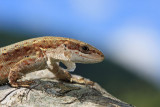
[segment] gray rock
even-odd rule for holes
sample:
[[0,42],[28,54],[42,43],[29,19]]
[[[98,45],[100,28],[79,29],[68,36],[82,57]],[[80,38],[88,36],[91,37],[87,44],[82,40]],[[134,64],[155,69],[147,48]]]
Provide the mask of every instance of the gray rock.
[[133,107],[133,106],[122,101],[114,97],[102,88],[101,88],[96,82],[94,86],[89,86],[66,82],[62,81],[58,81],[54,79],[35,79],[36,83],[29,89],[30,88],[13,88],[8,85],[0,86],[0,107],[10,107],[8,106],[17,107]]

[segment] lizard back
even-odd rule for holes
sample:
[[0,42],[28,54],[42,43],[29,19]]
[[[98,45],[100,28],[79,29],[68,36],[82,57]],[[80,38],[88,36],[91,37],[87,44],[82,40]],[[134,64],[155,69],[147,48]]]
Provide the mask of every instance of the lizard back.
[[8,82],[8,76],[11,68],[18,62],[26,57],[33,56],[35,56],[37,52],[41,51],[40,48],[46,49],[49,48],[56,48],[60,45],[66,41],[70,40],[71,41],[75,41],[82,42],[77,40],[67,38],[59,37],[38,37],[40,38],[35,38],[22,41],[12,44],[8,46],[2,47],[0,49],[0,84],[4,84],[4,83]]

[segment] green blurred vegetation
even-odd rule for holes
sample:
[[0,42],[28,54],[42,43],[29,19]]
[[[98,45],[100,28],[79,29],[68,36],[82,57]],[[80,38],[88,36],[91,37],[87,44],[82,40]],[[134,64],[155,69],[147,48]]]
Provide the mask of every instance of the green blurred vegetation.
[[[138,107],[159,107],[160,105],[160,90],[159,90],[154,86],[150,83],[144,80],[132,73],[127,70],[119,65],[115,63],[110,60],[105,60],[104,62],[96,64],[78,64],[77,67],[76,71],[73,73],[81,75],[90,79],[96,82],[97,82],[110,93],[116,97],[130,104],[134,105]],[[31,38],[32,35],[28,36],[26,36],[30,34],[26,34],[11,32],[10,33],[8,32],[0,31],[0,47],[17,42],[23,40],[30,38]]]
[[130,104],[135,105],[138,107],[159,107],[160,105],[160,100],[159,102],[160,96],[160,90],[159,90],[154,86],[150,83],[144,80],[132,73],[128,71],[122,67],[115,63],[109,60],[105,60],[104,62],[92,65],[93,64],[85,65],[79,64],[79,67],[77,64],[77,68],[75,74],[79,74],[92,80],[97,82],[110,93],[116,97]]
[[31,36],[26,36],[30,34],[25,34],[13,32],[10,32],[0,31],[0,47],[2,47],[7,45],[12,44],[16,42],[22,41],[23,40],[31,38],[29,37]]

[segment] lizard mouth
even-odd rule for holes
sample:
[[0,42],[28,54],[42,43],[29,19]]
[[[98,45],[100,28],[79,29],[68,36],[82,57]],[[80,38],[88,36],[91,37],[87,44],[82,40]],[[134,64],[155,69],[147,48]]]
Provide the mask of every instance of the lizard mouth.
[[81,55],[82,58],[83,56],[84,61],[81,62],[86,63],[98,63],[103,61],[104,59],[104,55],[103,54],[101,55],[88,55],[90,56]]
[[95,63],[102,62],[104,59],[104,57],[99,57],[101,58],[97,58],[93,59],[95,60]]

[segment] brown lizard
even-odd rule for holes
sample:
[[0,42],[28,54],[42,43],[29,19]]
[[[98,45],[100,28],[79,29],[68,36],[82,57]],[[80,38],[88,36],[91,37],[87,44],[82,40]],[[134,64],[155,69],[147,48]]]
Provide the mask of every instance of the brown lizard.
[[[38,37],[40,38],[35,38],[23,41],[4,47],[0,48],[0,85],[2,85],[9,82],[9,84],[13,87],[29,87],[32,82],[35,82],[33,81],[16,81],[20,79],[26,74],[37,70],[48,69],[55,75],[57,79],[73,82],[84,84],[93,84],[93,82],[89,80],[86,80],[82,78],[77,78],[71,75],[68,71],[74,71],[76,67],[75,63],[97,63],[103,61],[104,57],[104,55],[99,50],[88,44],[80,41],[78,40],[60,37]],[[65,69],[59,66],[59,62],[61,62],[68,68],[66,69]]]

